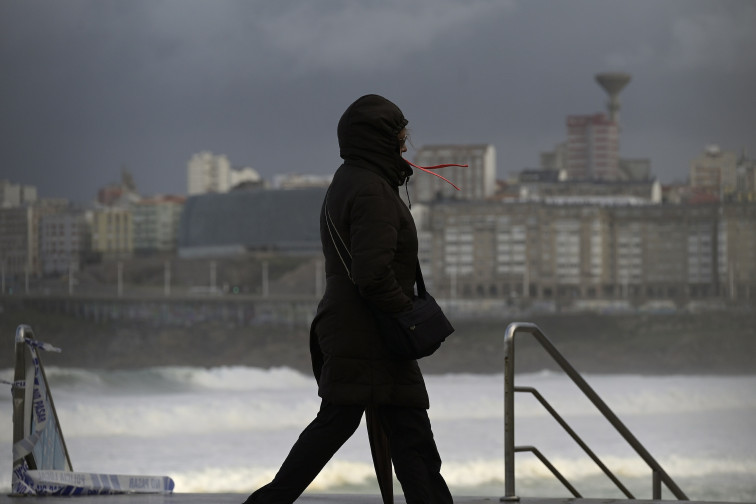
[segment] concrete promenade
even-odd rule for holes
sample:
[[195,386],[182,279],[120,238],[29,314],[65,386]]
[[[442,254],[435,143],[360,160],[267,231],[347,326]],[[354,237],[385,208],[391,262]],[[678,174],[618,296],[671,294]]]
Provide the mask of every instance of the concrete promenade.
[[[241,504],[248,495],[244,494],[224,493],[220,494],[204,493],[175,493],[170,495],[150,494],[134,494],[72,497],[16,497],[0,496],[0,502],[12,504],[54,504],[63,499],[68,503],[79,502],[83,504]],[[351,494],[305,494],[295,502],[302,504],[382,504],[381,496],[377,495]],[[523,497],[518,502],[522,504],[617,504],[621,503],[644,504],[669,504],[672,500],[638,500],[610,499],[544,498]],[[500,496],[494,497],[454,497],[455,504],[495,504],[500,502]],[[402,496],[395,496],[395,504],[401,504],[405,502]],[[716,504],[713,502],[687,501],[691,504]]]

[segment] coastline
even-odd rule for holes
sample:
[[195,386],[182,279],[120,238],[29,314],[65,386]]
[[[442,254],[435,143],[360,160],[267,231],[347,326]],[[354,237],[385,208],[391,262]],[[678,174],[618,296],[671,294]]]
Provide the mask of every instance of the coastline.
[[[562,314],[532,315],[525,320],[477,319],[452,320],[456,330],[434,355],[421,361],[424,372],[432,374],[455,373],[491,374],[503,372],[503,337],[507,323],[524,321],[536,323],[580,373],[678,374],[756,374],[756,313],[723,311],[697,314]],[[6,309],[0,321],[5,348],[11,349],[12,337],[18,324],[29,324],[39,339],[62,348],[62,353],[45,355],[45,364],[66,367],[118,369],[159,366],[214,366],[289,367],[305,373],[311,373],[309,353],[309,328],[303,325],[265,324],[241,327],[217,323],[202,323],[189,326],[160,326],[137,322],[97,323],[61,314],[44,313],[29,309]],[[532,338],[522,337],[516,343],[516,371],[523,372],[558,369]],[[0,368],[13,367],[13,352],[0,352]]]

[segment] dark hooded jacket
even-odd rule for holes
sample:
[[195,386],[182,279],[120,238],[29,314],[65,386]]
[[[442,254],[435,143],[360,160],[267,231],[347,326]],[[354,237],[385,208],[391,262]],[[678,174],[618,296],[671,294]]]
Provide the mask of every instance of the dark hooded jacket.
[[[338,136],[341,156],[345,161],[337,170],[327,194],[320,217],[320,234],[325,257],[326,289],[311,328],[311,353],[320,396],[333,404],[383,404],[428,408],[428,398],[422,374],[416,361],[398,360],[390,355],[380,336],[370,306],[387,313],[397,313],[412,308],[418,247],[416,227],[409,210],[399,196],[398,187],[406,182],[412,171],[401,156],[398,134],[408,124],[399,108],[391,102],[377,95],[367,95],[357,100],[345,112],[338,123]],[[325,212],[326,204],[339,234],[352,254],[351,281],[332,241],[326,222]]]

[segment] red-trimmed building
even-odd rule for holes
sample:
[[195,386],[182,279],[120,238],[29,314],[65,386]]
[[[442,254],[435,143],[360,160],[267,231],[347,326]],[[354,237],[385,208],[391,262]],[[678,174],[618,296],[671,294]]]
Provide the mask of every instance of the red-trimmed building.
[[611,120],[602,113],[590,115],[571,115],[567,117],[567,179],[572,180],[599,180],[612,181],[625,180],[627,177],[620,168],[619,149],[619,129],[617,123]]

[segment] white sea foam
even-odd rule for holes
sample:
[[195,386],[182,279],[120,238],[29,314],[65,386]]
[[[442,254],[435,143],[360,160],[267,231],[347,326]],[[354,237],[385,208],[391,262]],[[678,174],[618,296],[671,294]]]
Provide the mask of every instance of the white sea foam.
[[[247,492],[270,481],[302,429],[314,418],[320,403],[312,377],[288,369],[166,367],[126,371],[107,371],[51,368],[46,370],[75,470],[136,474],[167,474],[174,478],[178,492]],[[594,375],[585,378],[691,498],[756,501],[756,435],[752,427],[756,416],[756,376],[668,376]],[[455,493],[501,496],[503,489],[503,375],[451,374],[425,377],[431,398],[430,416],[444,464],[443,473]],[[650,470],[564,375],[555,372],[517,375],[517,385],[535,386],[621,480],[628,479],[640,498],[650,498]],[[519,393],[516,402],[516,444],[536,445],[585,496],[602,497],[611,492],[600,469],[576,445],[532,397]],[[310,491],[378,492],[363,424],[312,485]],[[516,454],[516,479],[520,495],[569,496],[537,458],[527,453]],[[0,493],[9,491],[12,435],[12,408],[9,385],[0,402],[0,460]],[[0,379],[12,381],[12,370],[0,370]]]

